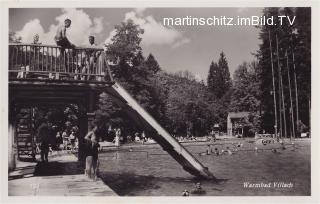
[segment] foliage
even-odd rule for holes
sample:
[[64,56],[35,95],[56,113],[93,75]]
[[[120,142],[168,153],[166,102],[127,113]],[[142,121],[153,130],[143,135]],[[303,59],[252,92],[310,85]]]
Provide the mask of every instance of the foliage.
[[[159,119],[164,115],[161,112],[161,100],[159,101],[158,93],[154,79],[156,73],[160,70],[160,66],[151,53],[146,60],[143,55],[141,45],[140,47],[141,39],[140,35],[144,32],[139,26],[134,24],[130,19],[120,25],[115,26],[116,32],[115,36],[111,39],[111,43],[107,47],[107,54],[113,60],[118,59],[118,64],[111,67],[111,69],[116,79],[137,101],[141,106],[147,110],[150,114]],[[106,95],[101,95],[97,106],[98,108],[96,112],[96,123],[101,125],[107,123],[113,125],[124,127],[127,129],[123,131],[136,131],[140,129],[138,126],[129,119],[124,111],[113,103],[111,98]]]
[[[294,73],[293,66],[296,65],[296,71],[299,101],[299,119],[301,119],[303,123],[309,125],[309,110],[309,101],[311,97],[311,24],[311,8],[300,8],[266,8],[263,12],[266,17],[274,16],[275,22],[274,26],[264,25],[259,27],[260,31],[260,38],[262,42],[258,51],[257,56],[261,70],[260,78],[261,82],[260,91],[261,89],[261,109],[264,111],[262,119],[262,124],[264,129],[270,132],[273,132],[274,120],[273,94],[277,95],[277,107],[279,108],[279,68],[277,65],[277,57],[276,42],[278,37],[279,53],[279,60],[282,71],[280,72],[283,79],[284,98],[286,111],[285,113],[287,118],[289,118],[289,109],[290,105],[289,88],[294,89]],[[281,26],[278,17],[280,15],[286,15],[290,17],[296,16],[296,20],[292,26],[286,20]],[[270,52],[273,56],[273,62],[275,73],[275,82],[276,92],[272,93],[272,78]],[[288,84],[288,70],[286,62],[286,51],[288,54],[288,58],[291,83],[291,88]],[[272,51],[270,48],[269,32],[270,32],[272,47]],[[296,104],[295,97],[293,97],[293,104]],[[294,65],[293,62],[293,53],[295,58]],[[288,127],[290,120],[287,120],[288,124],[287,125]],[[298,117],[295,113],[294,118]],[[295,110],[296,106],[293,107]]]
[[221,120],[219,104],[215,101],[215,97],[208,89],[203,82],[196,81],[194,75],[189,72],[179,72],[175,74],[169,74],[164,72],[160,72],[156,79],[159,84],[161,84],[160,91],[165,105],[164,109],[165,121],[165,126],[168,130],[176,135],[181,135],[186,136],[188,131],[195,136],[201,136],[207,134],[214,123],[217,123]]
[[259,68],[256,62],[249,63],[245,62],[238,67],[238,69],[234,72],[233,81],[233,88],[232,92],[231,103],[228,109],[233,112],[240,112],[244,111],[251,112],[255,112],[259,111],[260,105],[260,89]]
[[15,32],[9,32],[9,43],[21,43],[22,38],[18,36],[17,36]]
[[220,56],[218,63],[212,62],[209,69],[209,72],[207,80],[208,86],[210,90],[218,98],[222,98],[224,94],[228,92],[232,85],[228,64],[226,57],[223,51],[222,53],[221,51]]

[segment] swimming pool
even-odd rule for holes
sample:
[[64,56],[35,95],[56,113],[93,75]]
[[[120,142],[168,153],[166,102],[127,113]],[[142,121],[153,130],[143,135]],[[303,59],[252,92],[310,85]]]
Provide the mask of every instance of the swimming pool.
[[[311,187],[310,140],[300,140],[294,141],[294,145],[287,143],[284,151],[279,144],[259,145],[246,140],[241,140],[242,146],[237,148],[238,141],[232,141],[226,140],[216,142],[211,144],[211,148],[218,148],[220,151],[228,146],[235,153],[231,155],[225,154],[220,156],[206,155],[205,153],[209,143],[205,143],[185,144],[186,148],[218,178],[218,182],[207,180],[200,181],[204,190],[206,191],[206,196],[223,196],[272,195],[276,196],[285,195],[310,195]],[[125,147],[118,149],[107,150],[99,154],[100,164],[100,176],[104,182],[112,188],[117,193],[122,196],[180,196],[184,190],[191,191],[198,180],[183,170],[181,166],[173,159],[158,145],[152,145]],[[246,183],[253,184],[266,184],[266,185],[254,185],[254,187],[245,187]],[[288,186],[280,185],[292,183],[292,187]],[[271,182],[271,187],[265,186]],[[255,147],[258,147],[258,151],[255,151]],[[274,183],[280,184],[277,187]]]

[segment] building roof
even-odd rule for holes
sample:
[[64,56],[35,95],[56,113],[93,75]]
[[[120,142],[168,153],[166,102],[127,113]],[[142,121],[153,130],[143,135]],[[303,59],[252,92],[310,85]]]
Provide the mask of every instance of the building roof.
[[228,115],[229,118],[243,118],[248,116],[249,114],[249,112],[229,112]]

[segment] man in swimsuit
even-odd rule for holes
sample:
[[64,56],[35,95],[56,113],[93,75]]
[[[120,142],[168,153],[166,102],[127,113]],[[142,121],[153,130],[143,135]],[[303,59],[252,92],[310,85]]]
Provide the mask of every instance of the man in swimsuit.
[[59,26],[57,32],[55,36],[55,40],[57,45],[62,47],[61,51],[64,52],[64,50],[68,48],[70,49],[74,49],[75,47],[68,39],[66,35],[66,29],[70,27],[71,25],[71,20],[69,19],[65,19],[64,24],[64,25]]
[[[67,62],[68,56],[65,56],[65,49],[75,49],[75,45],[72,44],[68,39],[66,35],[66,29],[70,27],[71,25],[71,20],[69,19],[65,19],[64,23],[65,24],[58,27],[57,32],[54,38],[55,41],[58,46],[61,46],[60,51],[60,56],[62,56],[62,57],[61,61],[63,62],[64,60],[65,72],[68,68],[68,64]],[[76,53],[72,51],[73,55],[74,54]],[[58,76],[55,78],[59,78]]]

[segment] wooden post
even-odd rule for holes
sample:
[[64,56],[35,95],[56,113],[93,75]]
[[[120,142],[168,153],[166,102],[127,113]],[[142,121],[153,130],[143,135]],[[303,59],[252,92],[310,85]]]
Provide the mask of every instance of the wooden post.
[[84,143],[84,138],[85,136],[88,132],[88,120],[87,113],[83,113],[79,118],[79,130],[80,134],[78,139],[79,143],[78,160],[79,161],[83,161],[85,160]]
[[296,74],[295,59],[293,49],[292,52],[292,58],[293,62],[294,74],[294,78],[295,90],[296,106],[296,123],[297,131],[297,135],[295,135],[296,138],[299,132],[298,128],[299,126],[299,108],[298,93],[297,79]]
[[274,72],[273,60],[272,47],[270,34],[270,30],[268,30],[269,36],[270,55],[271,65],[272,73],[272,77],[273,93],[274,110],[275,121],[274,122],[274,136],[277,137],[277,127],[278,121],[277,116],[277,112],[276,95],[275,85]]
[[15,116],[15,112],[14,107],[11,102],[10,104],[9,102],[9,120],[8,139],[8,170],[11,171],[15,169],[16,167],[16,146],[15,141],[16,127]]
[[295,128],[293,112],[293,106],[292,97],[291,82],[290,75],[289,64],[288,53],[286,49],[287,68],[288,80],[289,89],[290,103],[290,111],[292,126],[292,131],[290,135],[290,140],[292,140],[292,137],[296,136],[295,135]]
[[286,116],[285,105],[284,100],[285,100],[284,98],[283,87],[282,74],[280,62],[280,59],[278,47],[278,38],[276,34],[277,55],[278,63],[279,73],[280,87],[282,107],[283,118],[284,126],[284,136],[287,137]]
[[279,95],[279,114],[280,112],[279,116],[280,122],[279,120],[280,130],[280,138],[284,137],[283,136],[282,119],[283,115],[282,117],[282,109],[283,109],[281,101],[282,96],[281,91],[281,85],[280,81],[281,77],[281,68],[279,60],[278,44],[278,40],[277,35],[276,33],[276,40],[277,54],[277,58],[278,74],[278,85],[279,93],[278,91]]

